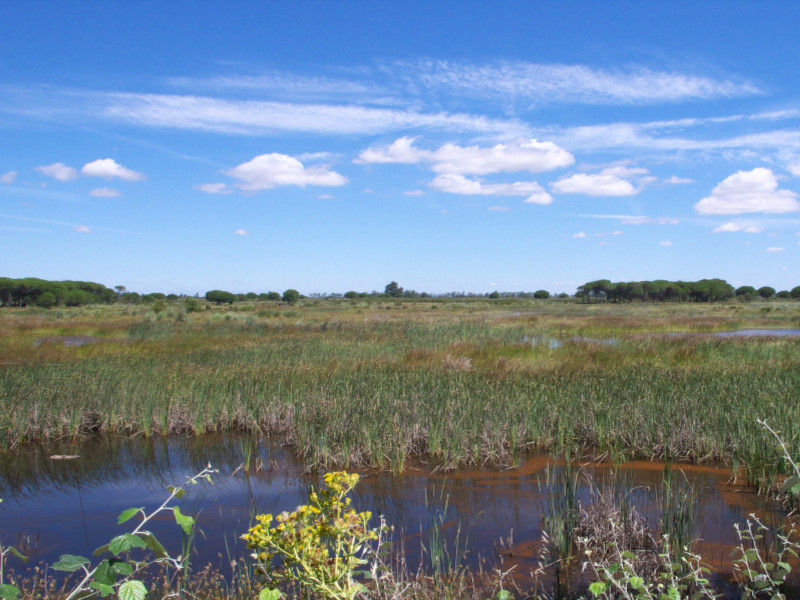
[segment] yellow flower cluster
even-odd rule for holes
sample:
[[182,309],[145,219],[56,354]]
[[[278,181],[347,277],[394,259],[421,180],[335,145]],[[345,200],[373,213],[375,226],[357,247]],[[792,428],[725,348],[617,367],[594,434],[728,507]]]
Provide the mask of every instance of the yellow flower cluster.
[[324,475],[325,489],[310,494],[308,503],[291,512],[285,512],[275,517],[269,513],[256,516],[257,524],[242,536],[254,552],[253,557],[258,560],[271,588],[288,581],[297,582],[322,596],[337,600],[351,600],[363,586],[354,581],[355,569],[367,562],[363,557],[370,548],[369,543],[378,539],[378,531],[369,527],[370,511],[356,512],[351,506],[351,500],[346,496],[357,484],[360,476],[343,472],[331,472]]

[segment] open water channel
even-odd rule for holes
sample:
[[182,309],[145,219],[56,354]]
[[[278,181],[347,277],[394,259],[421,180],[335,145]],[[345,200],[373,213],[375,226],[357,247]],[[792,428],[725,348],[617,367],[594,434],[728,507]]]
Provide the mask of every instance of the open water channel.
[[[124,439],[98,438],[79,446],[26,448],[22,453],[0,453],[0,536],[4,544],[14,544],[32,557],[29,564],[52,563],[63,553],[90,555],[93,550],[127,529],[116,524],[118,514],[129,507],[155,508],[167,497],[166,486],[183,484],[187,478],[209,464],[218,469],[211,485],[188,486],[188,495],[179,502],[182,512],[198,516],[200,532],[191,551],[194,565],[214,564],[225,572],[248,552],[238,537],[248,529],[255,513],[291,510],[305,501],[310,490],[321,484],[321,473],[308,473],[293,457],[290,450],[253,437],[207,435],[187,438]],[[439,538],[453,556],[457,547],[467,551],[459,560],[471,568],[515,567],[516,574],[523,577],[538,567],[544,520],[565,469],[563,462],[547,456],[528,456],[513,470],[480,469],[441,473],[424,464],[409,466],[403,474],[364,471],[353,497],[357,510],[370,510],[394,527],[394,544],[402,546],[411,569],[430,564],[427,548]],[[673,481],[692,488],[695,547],[716,570],[731,571],[731,552],[737,541],[733,525],[756,513],[767,524],[781,524],[786,516],[778,505],[763,498],[737,480],[727,468],[674,464]],[[584,506],[592,501],[592,486],[614,486],[645,518],[656,536],[661,515],[664,464],[636,461],[616,465],[593,462],[578,463],[578,498]],[[170,514],[153,522],[151,529],[173,554],[180,553],[181,535]],[[238,468],[249,454],[251,472]],[[65,459],[52,456],[78,456]]]

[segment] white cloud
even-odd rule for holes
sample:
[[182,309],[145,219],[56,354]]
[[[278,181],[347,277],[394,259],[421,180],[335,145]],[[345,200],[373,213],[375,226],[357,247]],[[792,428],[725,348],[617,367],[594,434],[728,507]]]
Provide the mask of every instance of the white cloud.
[[783,252],[785,248],[781,247],[768,247],[766,250],[766,252]]
[[237,229],[234,233],[235,235],[244,236],[249,235],[249,232],[244,229]]
[[60,181],[69,181],[75,179],[78,175],[76,169],[70,166],[68,166],[60,162],[57,162],[50,165],[37,167],[34,169],[45,175]]
[[672,242],[670,241],[663,241],[659,242],[660,247],[661,246],[667,247],[672,246]]
[[764,227],[750,226],[740,223],[728,222],[713,229],[711,233],[730,232],[760,233],[764,231]]
[[674,175],[669,178],[664,180],[663,179],[664,183],[671,184],[683,184],[694,183],[694,180],[689,178],[682,178]]
[[229,194],[233,193],[233,190],[229,189],[225,183],[207,183],[205,184],[198,184],[193,186],[193,190],[194,189],[210,194]]
[[787,169],[790,174],[794,176],[800,176],[800,162],[795,162],[788,165]]
[[89,193],[89,195],[94,197],[109,198],[115,198],[121,196],[121,192],[119,190],[112,188],[105,187],[103,188],[98,188],[92,189]]
[[409,196],[421,196],[425,194],[426,193],[422,190],[407,190],[409,191],[404,191],[403,194]]
[[416,138],[403,136],[388,146],[375,148],[369,148],[361,152],[358,159],[353,162],[366,163],[388,163],[411,164],[417,163],[425,159],[430,157],[431,152],[417,148],[412,145]]
[[572,235],[573,238],[586,238],[587,236],[586,232],[580,231]]
[[[592,196],[630,196],[639,193],[647,183],[653,182],[653,178],[648,176],[649,170],[642,168],[636,168],[620,166],[606,168],[595,174],[580,173],[567,177],[562,178],[551,184],[551,189],[556,193],[586,194]],[[632,184],[633,179],[637,185]]]
[[323,200],[330,200],[335,198],[333,195],[329,194],[321,194],[317,196],[318,199]]
[[599,237],[616,236],[623,235],[623,232],[619,230],[616,230],[611,232],[606,232],[594,233],[595,237]]
[[769,169],[762,167],[758,167],[750,171],[740,171],[726,178],[712,190],[711,196],[704,198],[694,205],[695,211],[700,214],[737,214],[754,212],[781,213],[800,211],[800,203],[796,199],[797,194],[788,190],[778,190],[778,182],[773,172]]
[[19,172],[13,171],[8,171],[0,176],[0,183],[4,183],[9,184],[14,182]]
[[73,230],[77,232],[84,233],[92,233],[92,231],[88,226],[84,225],[79,225],[73,228]]
[[619,220],[621,224],[632,225],[637,225],[655,223],[660,225],[671,224],[678,224],[680,220],[670,217],[653,217],[626,215],[609,214],[580,214],[576,215],[566,215],[569,216],[575,216],[583,218],[602,219],[610,219]]
[[307,185],[322,186],[339,186],[344,185],[348,182],[347,178],[334,171],[328,170],[322,166],[314,166],[306,167],[297,159],[287,155],[276,153],[270,153],[257,156],[249,161],[227,170],[223,173],[244,182],[235,186],[245,191],[258,191],[286,185],[294,185],[303,187]]
[[574,164],[574,158],[572,154],[550,141],[539,142],[535,139],[521,139],[511,142],[488,147],[473,146],[465,147],[452,143],[445,144],[433,151],[419,149],[413,145],[414,138],[401,137],[387,147],[369,148],[360,154],[358,162],[367,163],[410,163],[429,162],[433,171],[438,173],[483,175],[492,173],[526,171],[538,173]]
[[246,100],[227,100],[200,96],[116,93],[93,99],[100,113],[108,118],[152,126],[248,135],[261,135],[272,132],[283,131],[338,135],[345,134],[369,134],[418,128],[428,128],[452,131],[466,131],[490,134],[515,135],[524,134],[529,128],[515,120],[497,120],[478,115],[442,112],[421,112],[409,109],[377,108],[357,105],[296,103]]
[[490,211],[499,212],[504,212],[509,211],[512,209],[510,207],[502,206],[491,206],[487,209]]
[[540,64],[517,61],[499,61],[484,65],[478,65],[437,60],[428,60],[415,63],[396,63],[396,67],[405,70],[414,79],[431,88],[446,88],[461,94],[509,100],[527,100],[534,103],[575,102],[594,104],[638,104],[670,102],[692,99],[743,96],[762,93],[757,85],[749,81],[719,80],[694,75],[657,71],[636,67],[602,70],[583,65]]
[[83,166],[80,174],[91,177],[99,177],[107,179],[111,179],[115,178],[126,181],[137,181],[144,180],[145,176],[141,173],[136,172],[120,165],[114,160],[109,158],[92,161]]
[[458,174],[440,174],[428,185],[435,190],[454,194],[469,195],[510,196],[528,196],[523,202],[537,204],[548,204],[552,202],[552,197],[535,181],[526,182],[504,183],[492,184],[470,179]]

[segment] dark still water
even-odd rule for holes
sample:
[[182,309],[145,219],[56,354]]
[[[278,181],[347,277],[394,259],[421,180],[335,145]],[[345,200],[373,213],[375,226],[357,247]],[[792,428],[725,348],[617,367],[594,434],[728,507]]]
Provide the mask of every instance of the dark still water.
[[[198,516],[200,530],[192,551],[194,566],[213,563],[227,573],[231,561],[248,554],[239,536],[247,530],[255,513],[291,510],[305,501],[312,487],[319,488],[321,473],[306,473],[287,449],[239,436],[203,436],[195,438],[119,440],[104,437],[78,447],[26,448],[18,453],[0,453],[0,535],[4,544],[15,544],[31,556],[31,563],[55,561],[63,553],[90,555],[93,550],[131,527],[116,526],[118,513],[130,507],[156,508],[167,497],[167,485],[183,485],[187,477],[201,470],[208,463],[219,470],[211,485],[187,486],[188,495],[179,502],[182,512]],[[533,456],[523,460],[517,469],[503,471],[481,470],[433,473],[423,465],[408,468],[402,476],[365,471],[353,497],[356,508],[383,515],[387,523],[395,527],[395,542],[403,548],[412,569],[430,564],[430,557],[422,549],[440,540],[454,556],[456,547],[468,549],[463,562],[475,568],[481,562],[488,568],[518,564],[517,573],[526,573],[537,567],[544,520],[563,485],[565,464],[547,456]],[[674,465],[673,485],[692,494],[692,537],[700,540],[695,548],[717,569],[729,570],[731,551],[737,541],[733,524],[743,522],[751,512],[769,524],[781,524],[785,518],[778,506],[761,498],[750,489],[732,482],[731,472],[723,468]],[[663,508],[664,464],[637,461],[620,465],[586,464],[568,474],[576,480],[579,500],[585,506],[591,503],[593,486],[613,488],[645,517],[656,536]],[[181,552],[181,534],[170,513],[165,514],[150,527],[173,555]],[[237,470],[249,453],[254,471]],[[53,455],[79,455],[76,459],[54,460]]]

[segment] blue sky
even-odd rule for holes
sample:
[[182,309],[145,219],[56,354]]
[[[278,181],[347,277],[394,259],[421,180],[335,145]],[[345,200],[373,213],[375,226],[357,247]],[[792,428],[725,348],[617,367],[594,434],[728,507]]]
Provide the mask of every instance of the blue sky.
[[217,288],[238,292],[295,289],[304,293],[382,290],[391,279],[417,291],[572,291],[587,280],[696,279],[719,276],[733,283],[789,289],[800,284],[800,73],[797,2],[203,2],[44,2],[4,1],[0,21],[0,276],[90,280],[143,292],[195,293]]

